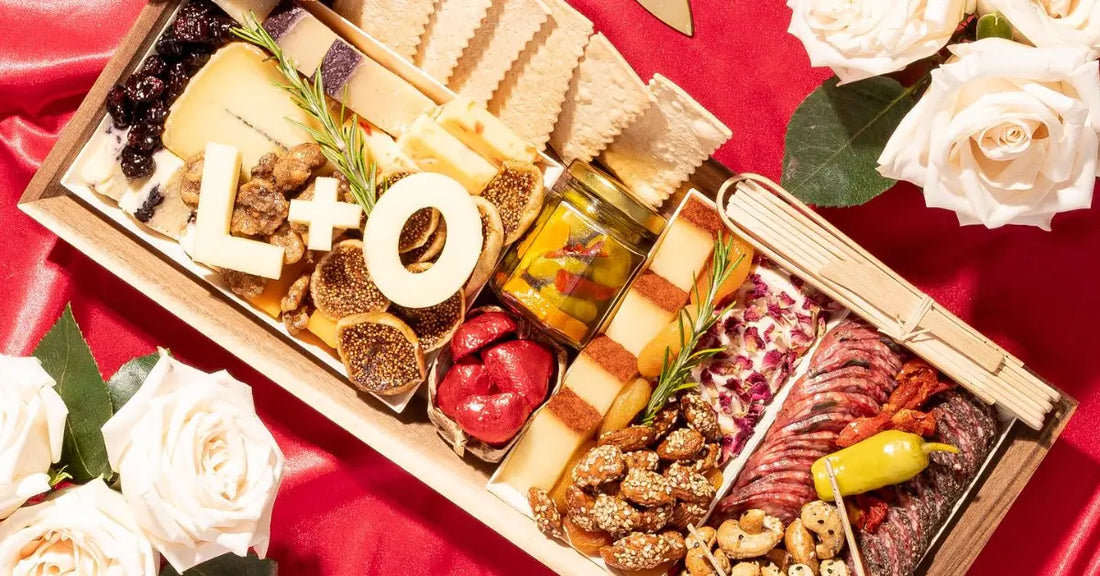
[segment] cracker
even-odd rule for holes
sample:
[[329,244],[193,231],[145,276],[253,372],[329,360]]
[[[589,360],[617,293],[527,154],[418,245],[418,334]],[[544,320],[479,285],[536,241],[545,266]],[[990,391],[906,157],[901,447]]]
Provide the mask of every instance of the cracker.
[[460,58],[457,66],[448,83],[449,87],[457,93],[468,98],[483,107],[487,106],[494,92],[525,48],[534,38],[549,17],[549,8],[540,0],[495,0],[481,26]]
[[566,165],[577,159],[588,162],[597,156],[628,126],[651,105],[652,95],[644,82],[604,35],[598,33],[590,39],[583,58],[573,75],[567,96],[550,141],[551,147],[558,151]]
[[336,0],[333,7],[336,12],[385,45],[406,59],[412,60],[435,6],[435,0]]
[[658,209],[691,175],[706,159],[732,136],[732,131],[679,87],[662,75],[656,73],[648,85],[656,101],[614,140],[601,157],[602,162],[641,200]]
[[460,57],[484,21],[493,0],[437,0],[437,4],[418,47],[414,61],[417,66],[441,83],[446,83],[455,69]]
[[521,55],[497,89],[488,108],[524,139],[540,150],[544,148],[560,113],[574,71],[593,32],[593,24],[563,0],[550,0],[546,2],[552,15]]

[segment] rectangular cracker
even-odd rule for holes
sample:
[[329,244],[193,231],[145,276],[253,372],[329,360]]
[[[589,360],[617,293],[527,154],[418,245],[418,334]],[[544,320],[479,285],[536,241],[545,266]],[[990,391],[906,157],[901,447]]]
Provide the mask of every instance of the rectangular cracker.
[[429,21],[416,52],[414,63],[420,68],[441,83],[447,83],[457,64],[460,57],[482,24],[486,17],[493,0],[437,0],[436,8]]
[[617,137],[601,156],[601,160],[634,194],[640,200],[658,209],[690,176],[706,159],[732,136],[732,132],[719,120],[679,87],[664,76],[656,73],[648,85],[656,101]]
[[335,11],[368,34],[375,38],[403,57],[411,61],[435,7],[435,0],[336,0],[333,6]]
[[525,48],[534,38],[549,17],[549,8],[540,0],[494,0],[485,19],[461,57],[448,83],[452,90],[483,107],[487,106],[494,92]]
[[583,58],[573,75],[567,96],[550,141],[551,147],[557,150],[567,165],[574,160],[588,162],[597,156],[628,126],[651,105],[653,98],[646,84],[604,35],[598,33],[590,39]]
[[544,149],[559,115],[574,71],[593,32],[593,23],[562,0],[550,0],[546,2],[552,15],[514,64],[508,74],[498,87],[488,108],[510,127],[538,149]]

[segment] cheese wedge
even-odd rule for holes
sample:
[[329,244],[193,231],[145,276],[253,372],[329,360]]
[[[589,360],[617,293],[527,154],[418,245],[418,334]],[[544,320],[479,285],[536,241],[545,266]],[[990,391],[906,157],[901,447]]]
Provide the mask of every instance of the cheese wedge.
[[342,16],[407,60],[412,61],[435,6],[435,0],[336,0],[332,8]]
[[715,240],[724,227],[712,202],[702,200],[694,194],[690,194],[676,216],[669,225],[654,254],[648,270],[659,275],[678,288],[690,294],[695,284],[697,276],[705,270],[711,258]]
[[415,120],[408,130],[397,139],[397,143],[402,152],[414,161],[421,171],[439,173],[451,177],[463,185],[470,194],[478,195],[498,172],[495,167],[438,125],[429,116],[421,116]]
[[487,106],[494,92],[525,48],[532,41],[549,17],[549,8],[540,0],[495,0],[485,19],[461,57],[448,82],[448,88],[482,106]]
[[418,46],[414,62],[420,68],[441,83],[446,83],[454,70],[460,57],[481,25],[493,0],[437,0],[436,6]]
[[435,116],[435,122],[468,147],[486,159],[498,165],[509,159],[534,163],[538,156],[538,152],[505,124],[482,107],[468,99],[459,97],[441,106]]
[[263,23],[263,27],[271,36],[303,75],[311,76],[321,64],[330,47],[339,36],[297,4],[284,1],[275,8]]
[[142,181],[132,182],[117,202],[122,210],[147,227],[170,238],[178,239],[194,213],[192,208],[183,202],[180,192],[182,177],[177,171],[184,166],[184,162],[169,151],[163,149],[152,155],[157,167],[153,174]]
[[218,50],[193,78],[173,106],[166,121],[162,139],[166,148],[181,158],[188,158],[203,151],[210,141],[230,145],[241,150],[242,170],[251,169],[264,154],[271,152],[284,153],[297,144],[313,141],[311,137],[295,122],[319,128],[314,120],[294,104],[288,93],[278,87],[285,79],[261,49],[241,42],[234,42]]

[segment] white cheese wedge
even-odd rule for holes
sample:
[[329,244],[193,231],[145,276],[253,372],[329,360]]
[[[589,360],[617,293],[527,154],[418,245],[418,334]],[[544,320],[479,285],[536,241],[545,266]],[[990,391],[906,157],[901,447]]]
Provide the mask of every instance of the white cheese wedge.
[[573,454],[583,441],[583,437],[577,432],[569,428],[546,408],[538,412],[502,467],[498,475],[499,482],[512,486],[518,491],[525,494],[533,486],[549,491],[554,485]]
[[263,26],[301,73],[310,77],[321,64],[329,48],[338,38],[337,34],[311,15],[299,5],[292,3],[282,3],[263,22]]
[[436,123],[484,158],[498,165],[507,160],[515,160],[534,162],[538,155],[537,150],[486,109],[463,97],[459,97],[439,107],[435,117]]
[[241,168],[241,153],[235,147],[210,141],[205,148],[203,173],[200,188],[200,195],[193,240],[193,258],[204,264],[229,269],[277,280],[281,275],[285,249],[267,243],[231,236],[229,231]]
[[155,172],[138,186],[136,182],[129,185],[119,200],[119,207],[125,212],[144,225],[168,237],[178,239],[192,216],[193,211],[180,197],[181,176],[178,171],[184,166],[183,160],[163,148],[152,156],[156,166]]
[[435,107],[435,103],[405,80],[380,64],[369,58],[344,41],[337,39],[329,48],[321,64],[320,71],[326,92],[337,101],[343,101],[348,108],[367,121],[394,136],[400,135],[419,115],[431,112]]
[[219,142],[239,148],[242,158],[242,168],[249,169],[265,154],[271,152],[284,153],[295,145],[313,140],[296,122],[318,128],[315,121],[294,104],[287,92],[277,86],[286,81],[265,52],[246,43],[234,42],[220,49],[192,79],[186,89],[172,107],[162,137],[165,146],[179,157],[188,158],[204,150],[207,142]]
[[416,163],[403,152],[392,137],[379,129],[369,126],[364,128],[364,144],[370,156],[370,161],[374,162],[379,173],[384,176],[397,172],[414,172],[418,170]]
[[262,22],[275,7],[279,2],[279,0],[213,0],[215,4],[222,8],[227,14],[242,24],[245,23],[249,12],[252,12],[258,22]]
[[313,200],[292,199],[290,203],[288,217],[289,221],[308,225],[308,249],[319,251],[328,251],[332,249],[332,240],[335,229],[350,229],[359,227],[363,209],[358,205],[338,201],[338,182],[335,178],[320,177],[315,180]]
[[436,172],[453,178],[463,185],[470,194],[478,195],[498,172],[495,167],[437,124],[429,116],[420,116],[397,141],[398,147],[425,172]]
[[94,135],[86,146],[92,151],[86,158],[81,165],[79,174],[84,183],[96,193],[114,200],[118,201],[129,185],[128,181],[122,172],[119,162],[119,156],[126,143],[126,131],[115,128],[109,124],[107,129]]

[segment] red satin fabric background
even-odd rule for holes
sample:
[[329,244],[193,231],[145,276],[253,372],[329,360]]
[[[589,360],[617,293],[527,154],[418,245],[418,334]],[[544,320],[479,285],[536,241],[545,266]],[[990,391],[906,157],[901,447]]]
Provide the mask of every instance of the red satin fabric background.
[[[271,554],[289,576],[445,574],[481,575],[550,574],[546,568],[363,444],[64,243],[16,209],[17,198],[144,4],[144,0],[0,0],[0,353],[26,355],[69,301],[104,373],[109,375],[128,359],[163,345],[185,361],[207,370],[226,369],[254,387],[258,410],[288,457],[286,476],[275,508]],[[1051,234],[1032,229],[959,228],[952,213],[925,208],[916,188],[901,186],[865,206],[825,212],[826,216],[880,258],[1081,402],[1081,409],[970,572],[974,574],[1100,575],[1100,433],[1100,366],[1095,364],[1100,318],[1100,273],[1095,264],[1100,248],[1100,209],[1059,216]],[[791,13],[780,1],[692,0],[697,34],[689,39],[669,30],[630,0],[571,0],[616,44],[644,78],[660,71],[684,87],[735,131],[734,139],[716,155],[731,168],[779,178],[786,122],[800,100],[830,74],[810,67],[800,44],[784,32]]]

